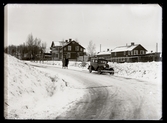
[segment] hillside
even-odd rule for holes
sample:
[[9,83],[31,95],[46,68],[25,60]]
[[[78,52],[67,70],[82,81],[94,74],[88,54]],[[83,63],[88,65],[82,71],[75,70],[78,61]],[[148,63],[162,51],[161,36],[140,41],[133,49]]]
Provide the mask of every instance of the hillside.
[[[65,82],[57,75],[44,72],[38,70],[24,62],[15,58],[15,57],[5,54],[5,71],[4,96],[4,117],[8,119],[41,119],[45,119],[50,118],[54,119],[57,115],[63,111],[63,107],[67,105],[69,103],[81,97],[82,93],[75,90],[73,90],[67,87],[66,86]],[[72,95],[74,96],[69,96]]]

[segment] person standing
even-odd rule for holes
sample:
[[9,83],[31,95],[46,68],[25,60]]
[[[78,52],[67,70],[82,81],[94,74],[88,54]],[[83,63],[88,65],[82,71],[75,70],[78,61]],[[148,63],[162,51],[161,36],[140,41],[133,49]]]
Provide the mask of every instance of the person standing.
[[66,62],[65,58],[66,60],[65,55],[62,59],[62,68],[65,68],[65,63]]
[[69,59],[67,58],[64,60],[66,61],[65,64],[66,69],[68,69],[68,67]]

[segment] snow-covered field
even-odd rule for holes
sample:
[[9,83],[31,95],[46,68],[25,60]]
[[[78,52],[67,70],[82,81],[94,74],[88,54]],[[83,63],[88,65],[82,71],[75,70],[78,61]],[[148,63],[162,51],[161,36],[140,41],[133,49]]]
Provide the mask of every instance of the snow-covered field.
[[141,79],[154,82],[158,81],[162,81],[162,62],[139,62],[137,63],[109,63],[110,66],[114,68],[115,72],[115,75],[126,77],[132,78]]
[[[4,103],[4,117],[8,119],[12,119],[16,118],[21,119],[54,119],[59,113],[63,112],[63,107],[68,104],[75,101],[83,96],[84,92],[80,90],[71,89],[63,79],[57,74],[56,75],[48,72],[48,71],[43,72],[29,65],[25,62],[19,60],[12,56],[8,55],[5,54],[5,87],[4,91],[5,96]],[[71,80],[74,84],[76,82],[71,79]]]
[[[115,63],[109,62],[109,66],[114,68],[115,74],[116,76],[120,76],[124,77],[140,79],[154,82],[158,81],[162,81],[162,62],[145,62],[127,63]],[[75,70],[87,70],[88,66],[90,63],[91,62],[87,62],[87,65],[85,67],[81,67],[78,65],[82,63],[80,62],[70,61],[69,64],[69,68]],[[52,65],[58,67],[62,67],[62,62],[60,61],[43,61],[45,62],[41,63],[38,62],[39,66],[41,64],[50,66]],[[33,62],[30,63],[33,64]]]
[[[74,105],[76,101],[82,99],[86,92],[82,89],[77,89],[73,88],[74,86],[81,87],[81,83],[77,82],[71,77],[54,72],[48,69],[43,69],[40,67],[33,67],[28,64],[31,64],[35,66],[38,65],[43,67],[48,66],[62,67],[62,61],[44,61],[44,63],[26,61],[22,61],[15,58],[9,55],[5,54],[5,86],[4,88],[5,92],[4,109],[5,107],[4,113],[4,117],[8,119],[12,119],[16,118],[21,119],[52,119],[56,118],[60,114],[68,108],[67,105],[69,106]],[[109,63],[110,67],[114,67],[115,72],[115,76],[121,76],[131,78],[143,79],[152,82],[156,82],[161,84],[162,78],[162,62],[148,62],[146,63],[121,63],[123,64],[115,63]],[[80,71],[88,71],[87,69],[89,61],[86,67],[78,67],[81,62],[69,61],[69,69]],[[68,84],[66,81],[64,80],[68,80]]]

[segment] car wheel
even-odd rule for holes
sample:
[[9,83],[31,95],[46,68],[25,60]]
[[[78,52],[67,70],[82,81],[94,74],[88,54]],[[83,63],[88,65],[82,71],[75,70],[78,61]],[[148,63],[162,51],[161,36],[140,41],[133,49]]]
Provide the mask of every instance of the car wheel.
[[114,75],[114,72],[110,72],[110,75]]
[[89,67],[89,71],[91,74],[92,70],[92,67],[90,65]]
[[98,71],[98,73],[101,74],[102,73],[101,70],[102,70],[99,66]]

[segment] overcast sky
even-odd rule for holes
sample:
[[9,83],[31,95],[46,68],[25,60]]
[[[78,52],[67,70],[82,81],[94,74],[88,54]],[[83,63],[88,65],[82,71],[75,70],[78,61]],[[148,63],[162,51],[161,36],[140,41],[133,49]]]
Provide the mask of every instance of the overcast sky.
[[52,41],[58,41],[65,40],[70,38],[79,42],[85,49],[88,45],[89,41],[93,41],[96,45],[96,51],[98,52],[100,49],[100,43],[101,45],[101,50],[113,49],[118,46],[123,46],[132,42],[143,45],[150,53],[151,50],[156,51],[156,43],[158,43],[158,51],[162,51],[162,8],[157,4],[94,4],[8,4],[5,8],[5,27],[6,41],[8,45],[12,44],[17,45],[23,44],[27,39],[28,35],[32,33],[33,36],[41,39],[42,41],[47,43],[48,50]]

